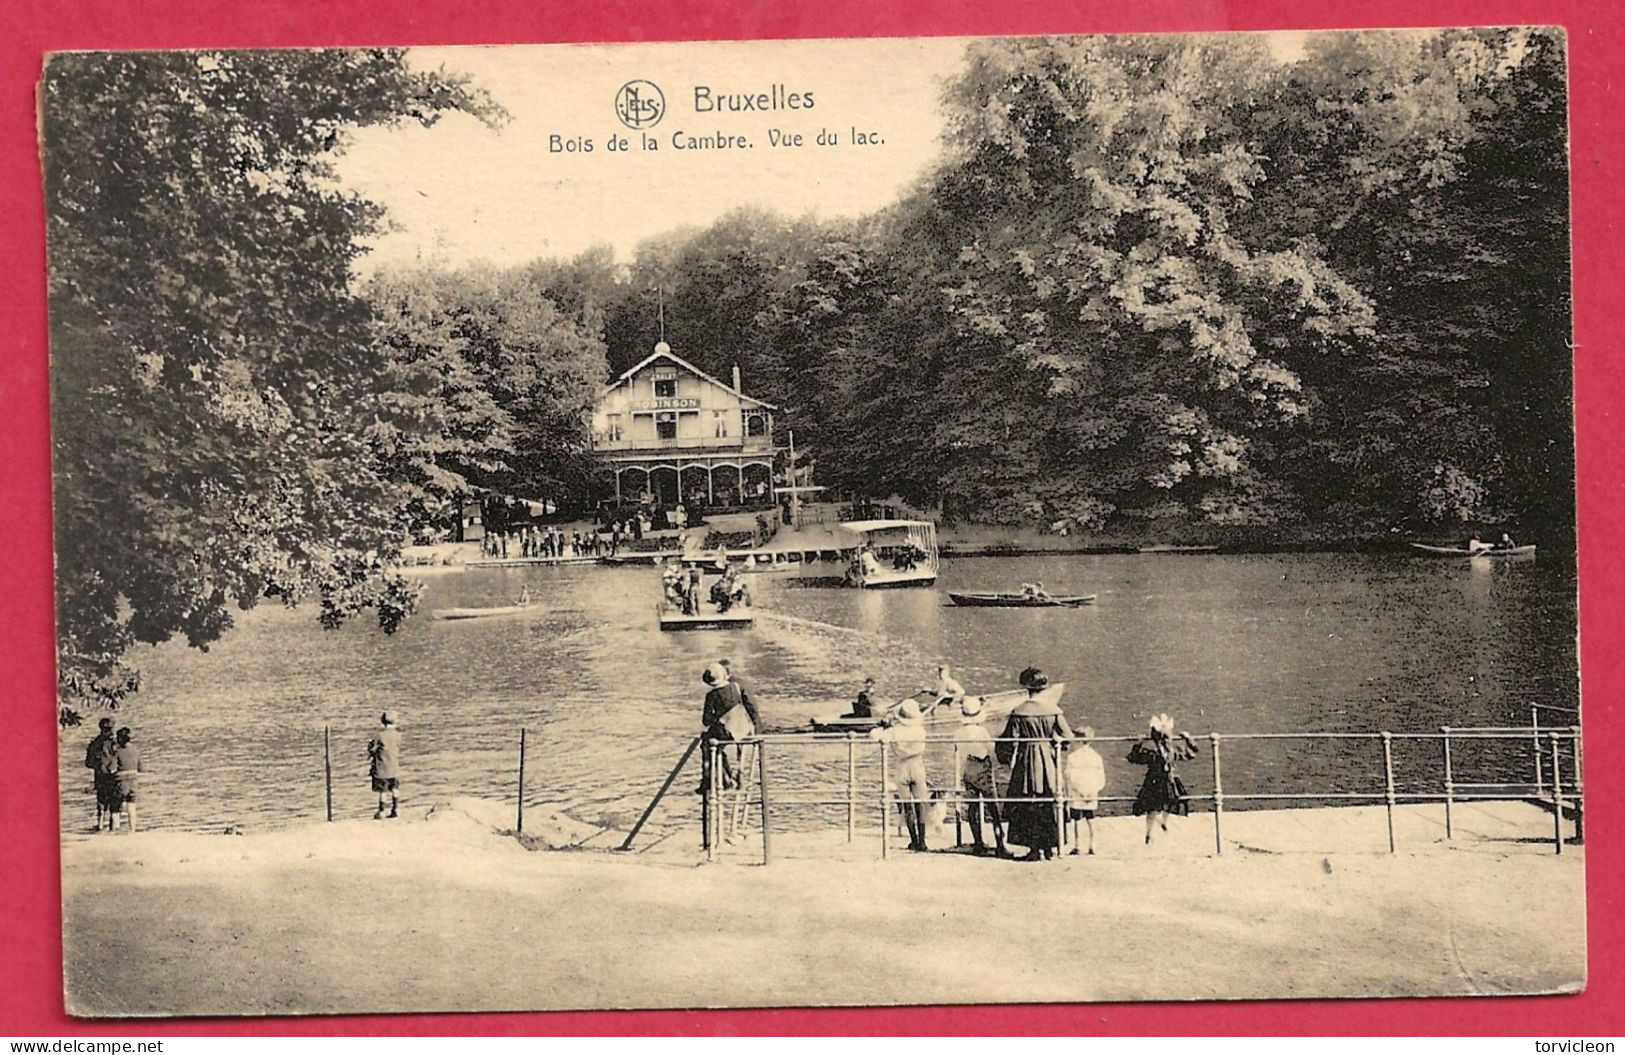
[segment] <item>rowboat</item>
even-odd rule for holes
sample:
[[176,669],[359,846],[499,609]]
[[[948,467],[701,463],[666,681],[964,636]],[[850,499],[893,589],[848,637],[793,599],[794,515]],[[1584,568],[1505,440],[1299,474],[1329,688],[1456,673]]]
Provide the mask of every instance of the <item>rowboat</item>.
[[1530,544],[1511,547],[1494,547],[1486,549],[1470,550],[1464,547],[1437,546],[1413,542],[1408,544],[1414,550],[1430,556],[1464,558],[1502,558],[1533,555],[1536,550],[1536,545]]
[[[841,711],[832,711],[810,717],[808,723],[812,732],[821,733],[866,732],[882,724],[882,720],[905,701],[882,709],[878,715],[865,718],[849,716]],[[1024,688],[987,694],[979,697],[984,704],[979,718],[984,721],[1006,717],[1029,696]],[[944,706],[925,718],[927,728],[941,732],[959,725],[962,720],[958,709]],[[1039,697],[1058,704],[1065,690],[1065,682],[1056,682],[1040,692]]]
[[1206,554],[1216,552],[1219,547],[1215,544],[1189,545],[1163,544],[1152,544],[1138,547],[1138,552],[1144,554]]
[[1024,608],[1059,607],[1078,607],[1094,603],[1097,595],[1054,595],[1046,597],[1035,597],[1017,593],[963,593],[949,592],[949,596],[954,605],[969,607],[1001,607]]
[[436,619],[449,620],[458,620],[482,618],[515,614],[529,610],[533,606],[528,604],[487,607],[456,607],[437,610],[434,614]]

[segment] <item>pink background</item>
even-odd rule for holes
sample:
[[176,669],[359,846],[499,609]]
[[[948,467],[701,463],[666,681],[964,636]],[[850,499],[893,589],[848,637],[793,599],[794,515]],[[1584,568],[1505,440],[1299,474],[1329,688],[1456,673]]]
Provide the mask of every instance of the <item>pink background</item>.
[[0,257],[10,264],[0,296],[0,493],[5,493],[0,577],[10,610],[0,625],[0,655],[11,690],[0,767],[0,1035],[694,1033],[833,1033],[1486,1034],[1565,1036],[1625,1033],[1625,967],[1612,952],[1625,930],[1616,892],[1621,860],[1620,817],[1607,806],[1588,813],[1590,983],[1583,996],[1541,998],[754,1011],[366,1016],[305,1019],[201,1019],[107,1023],[69,1020],[62,999],[54,710],[48,404],[42,207],[32,96],[44,52],[67,49],[377,45],[1292,29],[1535,23],[1567,26],[1570,47],[1579,516],[1583,678],[1593,802],[1611,804],[1620,752],[1613,705],[1625,675],[1612,635],[1624,619],[1621,550],[1606,544],[1625,509],[1625,469],[1614,409],[1625,395],[1625,372],[1607,335],[1625,331],[1620,287],[1621,55],[1625,53],[1625,9],[1606,0],[1533,2],[1465,0],[1283,0],[1086,2],[958,0],[933,4],[824,0],[581,4],[514,0],[426,3],[421,0],[279,0],[251,5],[219,0],[170,5],[146,0],[99,0],[57,5],[40,0],[9,0],[0,17]]

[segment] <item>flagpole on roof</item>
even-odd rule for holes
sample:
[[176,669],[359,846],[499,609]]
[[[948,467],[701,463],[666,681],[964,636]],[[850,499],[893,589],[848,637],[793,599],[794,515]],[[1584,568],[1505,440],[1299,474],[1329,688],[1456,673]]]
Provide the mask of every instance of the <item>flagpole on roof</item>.
[[663,343],[665,339],[664,330],[663,305],[663,287],[657,287],[658,301],[658,317],[659,339]]

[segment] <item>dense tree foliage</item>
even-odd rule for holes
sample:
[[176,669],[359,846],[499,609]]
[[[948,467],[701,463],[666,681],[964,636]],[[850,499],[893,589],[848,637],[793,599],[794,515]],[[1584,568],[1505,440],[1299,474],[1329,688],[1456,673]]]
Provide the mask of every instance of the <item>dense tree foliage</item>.
[[719,377],[739,363],[752,393],[780,404],[819,458],[820,482],[869,495],[895,494],[953,517],[1127,528],[1141,522],[1268,526],[1327,535],[1534,519],[1560,533],[1572,529],[1565,110],[1561,37],[1529,29],[1315,35],[1302,57],[1282,62],[1260,37],[1038,38],[974,43],[944,99],[950,118],[945,161],[894,209],[860,222],[792,222],[750,210],[648,242],[622,274],[602,254],[545,268],[586,293],[552,295],[591,304],[617,371],[647,355],[660,300],[674,349]]
[[426,520],[445,520],[455,501],[481,490],[579,505],[586,500],[591,481],[590,414],[607,372],[603,344],[587,330],[598,314],[580,294],[564,297],[578,317],[570,318],[549,298],[536,270],[504,273],[419,270],[378,275],[366,291],[381,319],[380,333],[401,367],[423,383],[412,397],[439,425],[432,434],[397,434],[391,450],[400,477],[415,483],[417,508]]
[[374,337],[369,309],[351,290],[351,265],[380,218],[375,206],[335,187],[329,164],[356,126],[411,120],[429,124],[450,109],[497,116],[483,96],[460,82],[408,69],[397,51],[65,54],[53,57],[45,72],[42,98],[48,223],[60,682],[63,698],[115,702],[139,684],[124,658],[132,644],[181,637],[203,649],[231,625],[230,604],[246,609],[267,595],[292,603],[315,595],[330,626],[371,608],[388,631],[410,610],[414,593],[384,566],[403,538],[408,491],[380,453],[389,435],[412,435],[432,424],[433,412],[407,398],[413,385]]

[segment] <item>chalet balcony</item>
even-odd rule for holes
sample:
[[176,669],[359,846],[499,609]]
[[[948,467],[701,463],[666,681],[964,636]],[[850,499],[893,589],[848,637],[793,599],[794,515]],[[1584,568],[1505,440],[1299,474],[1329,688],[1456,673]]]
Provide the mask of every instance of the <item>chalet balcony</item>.
[[593,449],[600,453],[620,453],[655,452],[689,450],[721,453],[736,452],[749,454],[771,452],[774,448],[772,437],[768,435],[742,437],[737,435],[724,437],[690,436],[634,439],[624,436],[618,440],[610,440],[606,434],[596,433],[593,439]]

